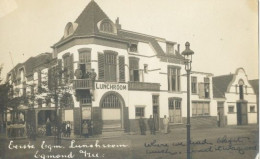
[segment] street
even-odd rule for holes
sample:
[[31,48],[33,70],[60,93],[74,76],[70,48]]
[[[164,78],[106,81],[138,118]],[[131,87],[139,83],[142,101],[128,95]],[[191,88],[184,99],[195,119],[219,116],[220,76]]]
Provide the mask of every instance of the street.
[[[107,138],[103,139],[97,137],[85,139],[80,138],[70,139],[63,139],[61,145],[55,145],[52,137],[39,138],[35,141],[27,139],[13,140],[5,139],[4,134],[1,134],[0,149],[1,159],[29,159],[38,158],[42,159],[55,158],[73,158],[77,159],[90,158],[119,159],[170,159],[174,158],[179,159],[186,159],[186,128],[180,128],[172,131],[168,134],[164,134],[159,132],[155,135],[150,135],[148,131],[145,135],[138,135],[140,134],[131,135],[125,134],[116,138]],[[192,159],[209,159],[207,158],[216,159],[254,159],[258,151],[258,129],[257,125],[248,125],[244,126],[235,126],[222,128],[200,129],[191,129],[191,147],[192,153],[191,155]]]

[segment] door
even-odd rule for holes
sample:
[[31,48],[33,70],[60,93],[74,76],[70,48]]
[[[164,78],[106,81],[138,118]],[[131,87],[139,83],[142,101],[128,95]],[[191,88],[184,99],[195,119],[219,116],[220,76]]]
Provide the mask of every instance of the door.
[[241,102],[237,102],[237,125],[246,125],[248,124],[247,113],[247,102],[243,101]]
[[224,107],[224,103],[222,102],[218,102],[218,103],[217,107],[218,105],[217,109],[218,115],[217,113],[218,117],[217,115],[218,121],[218,127],[224,127],[225,126],[225,122]]
[[159,130],[159,106],[153,106],[153,114],[155,126],[155,130]]

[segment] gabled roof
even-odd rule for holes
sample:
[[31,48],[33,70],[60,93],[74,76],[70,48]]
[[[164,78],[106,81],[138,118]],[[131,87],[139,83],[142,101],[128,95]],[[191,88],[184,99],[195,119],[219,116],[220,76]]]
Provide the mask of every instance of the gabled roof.
[[[169,55],[165,53],[161,47],[158,42],[158,39],[163,39],[156,37],[152,36],[138,33],[121,29],[121,27],[117,28],[117,34],[111,34],[100,32],[98,29],[98,25],[96,24],[102,20],[107,19],[111,21],[109,18],[98,5],[95,1],[92,0],[86,7],[75,21],[75,24],[77,24],[76,30],[70,36],[62,37],[63,38],[52,47],[56,47],[72,40],[75,38],[79,38],[100,37],[125,43],[131,43],[132,40],[140,41],[144,41],[150,43],[150,44],[158,56],[166,56],[173,57],[181,59],[183,59],[182,54],[181,56],[179,52],[175,55],[169,54]],[[162,40],[166,41],[165,39]]]
[[216,76],[212,78],[213,84],[213,97],[216,98],[225,98],[225,92],[227,92],[227,89],[234,76],[234,74],[228,74],[230,75]]
[[253,88],[253,89],[255,93],[255,94],[259,94],[259,79],[254,79],[256,80],[249,80],[249,82]]

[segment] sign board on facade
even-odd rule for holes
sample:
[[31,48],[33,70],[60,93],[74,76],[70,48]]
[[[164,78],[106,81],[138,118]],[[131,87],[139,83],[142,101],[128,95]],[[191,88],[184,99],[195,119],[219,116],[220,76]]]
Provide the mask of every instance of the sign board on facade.
[[127,85],[128,84],[115,84],[100,82],[96,82],[95,85],[95,89],[100,90],[98,89],[103,90],[128,90]]
[[87,119],[91,119],[91,107],[82,107],[82,118],[83,120]]

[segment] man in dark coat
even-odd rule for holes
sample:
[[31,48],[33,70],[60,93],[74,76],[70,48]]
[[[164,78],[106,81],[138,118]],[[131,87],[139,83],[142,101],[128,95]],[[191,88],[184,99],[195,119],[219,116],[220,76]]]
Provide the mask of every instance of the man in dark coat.
[[155,125],[154,120],[151,114],[150,117],[148,120],[148,124],[150,129],[150,133],[154,135],[155,135]]
[[141,117],[140,116],[139,123],[141,134],[142,135],[146,135],[145,130],[146,132],[146,126],[143,118]]

